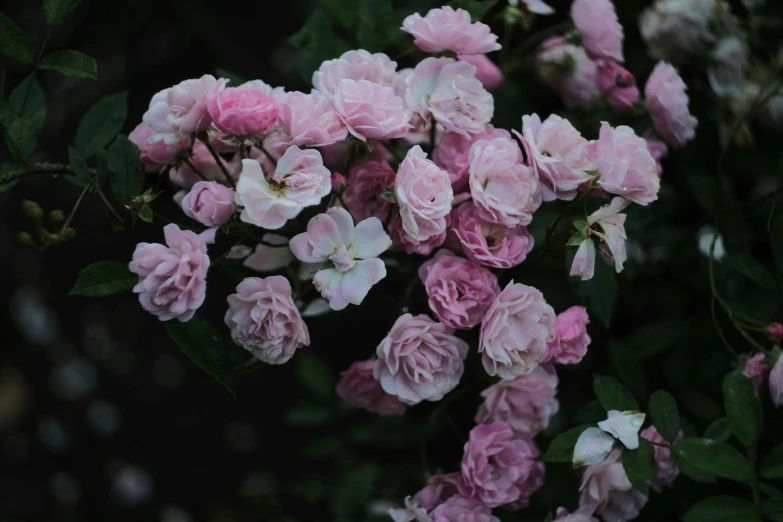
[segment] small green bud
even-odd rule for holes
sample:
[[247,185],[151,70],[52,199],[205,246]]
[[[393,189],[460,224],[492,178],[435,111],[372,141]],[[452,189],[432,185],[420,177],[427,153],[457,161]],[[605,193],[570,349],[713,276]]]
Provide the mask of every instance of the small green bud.
[[50,212],[49,216],[49,220],[53,223],[62,223],[64,220],[64,215],[62,211],[60,210],[54,210]]
[[36,202],[29,200],[23,200],[21,207],[24,214],[27,218],[32,220],[39,221],[43,218],[44,214],[43,210],[40,205]]
[[24,246],[35,246],[32,236],[27,232],[19,232],[17,235],[17,239],[18,243]]
[[61,237],[63,241],[70,241],[76,238],[76,230],[73,228],[69,227],[61,232],[60,237]]

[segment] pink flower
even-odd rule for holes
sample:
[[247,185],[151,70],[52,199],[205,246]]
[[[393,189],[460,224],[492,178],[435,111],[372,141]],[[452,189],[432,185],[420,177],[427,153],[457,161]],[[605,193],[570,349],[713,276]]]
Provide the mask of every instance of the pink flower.
[[216,80],[212,75],[205,75],[198,79],[186,80],[174,86],[159,92],[152,97],[148,110],[143,116],[143,121],[157,133],[152,139],[170,144],[178,143],[183,136],[207,130],[212,123],[212,119],[207,108],[207,96],[224,90],[226,79]]
[[571,17],[582,38],[582,44],[592,58],[597,59],[601,58],[623,62],[623,28],[618,19],[614,5],[611,0],[574,0],[571,6]]
[[302,150],[292,145],[278,161],[274,174],[267,180],[258,161],[247,159],[242,160],[242,170],[236,190],[236,203],[244,207],[240,217],[242,221],[268,229],[279,229],[290,219],[294,218],[306,207],[318,204],[331,190],[330,173],[323,165],[320,153],[314,150]]
[[372,54],[365,50],[352,50],[346,52],[338,58],[325,61],[321,64],[318,70],[314,72],[312,82],[314,88],[328,98],[333,99],[339,83],[343,78],[357,81],[364,80],[384,86],[394,87],[397,79],[396,64],[386,55],[382,53]]
[[674,147],[681,147],[694,138],[696,128],[698,123],[696,118],[689,113],[688,103],[687,86],[672,65],[665,62],[659,62],[653,70],[645,86],[645,92],[646,104],[656,130],[668,144]]
[[622,449],[615,449],[601,462],[587,467],[584,472],[580,489],[581,494],[579,503],[580,507],[579,511],[587,513],[598,513],[603,520],[629,521],[637,517],[647,501],[647,496],[633,488],[626,474],[621,461]]
[[477,501],[459,495],[455,495],[439,505],[433,510],[430,516],[432,522],[500,522],[500,519],[492,515],[490,508]]
[[236,289],[236,293],[228,296],[228,309],[224,319],[231,332],[232,339],[262,362],[278,365],[287,362],[301,346],[310,344],[309,332],[292,298],[292,289],[287,279],[282,276],[271,276],[266,278],[250,277],[240,282]]
[[468,343],[453,335],[454,329],[434,321],[425,315],[404,314],[397,319],[389,333],[378,346],[376,352],[377,358],[373,372],[374,378],[379,381],[386,392],[397,397],[406,404],[413,405],[425,400],[436,401],[456,387],[464,371],[463,360],[467,357]]
[[260,136],[269,132],[277,122],[278,106],[273,97],[253,89],[227,88],[219,92],[210,93],[207,97],[208,111],[213,120],[214,125],[223,133],[235,136]]
[[476,413],[475,422],[485,424],[498,421],[506,422],[520,437],[531,439],[549,426],[550,419],[559,409],[557,398],[558,377],[551,366],[540,366],[528,374],[519,376],[511,380],[501,380],[481,392],[484,401]]
[[598,522],[598,519],[596,519],[587,514],[581,513],[578,511],[574,513],[569,513],[566,509],[562,507],[558,507],[556,511],[556,516],[554,520],[560,522]]
[[447,130],[465,135],[481,133],[492,118],[494,111],[494,101],[492,96],[476,77],[476,67],[465,61],[458,61],[448,58],[431,58],[423,59],[416,67],[413,74],[407,77],[405,81],[407,86],[405,97],[409,107],[426,119],[432,117]]
[[389,510],[389,514],[394,522],[410,522],[414,520],[423,520],[431,522],[430,512],[450,498],[457,495],[457,485],[463,479],[460,472],[435,475],[430,477],[428,484],[412,497],[405,497],[405,508]]
[[584,49],[569,43],[562,37],[553,37],[543,42],[538,53],[538,73],[544,83],[559,93],[567,109],[585,108],[590,106],[599,96],[597,64],[588,57]]
[[441,322],[453,328],[469,330],[478,325],[489,307],[500,292],[496,276],[487,269],[469,260],[456,256],[448,250],[439,250],[434,256],[420,266],[418,274],[424,285],[428,298],[429,307]]
[[663,167],[660,161],[668,155],[668,146],[662,141],[645,134],[643,137],[647,145],[648,150],[655,161],[659,178],[663,173]]
[[744,368],[744,374],[752,379],[755,387],[760,390],[764,385],[768,378],[771,369],[766,364],[766,353],[761,352],[748,359]]
[[447,231],[451,221],[448,214],[445,219],[445,228],[441,233],[434,235],[423,241],[419,241],[410,235],[404,230],[402,219],[398,216],[393,217],[388,226],[388,232],[394,244],[401,248],[405,253],[410,254],[428,255],[435,249],[443,245],[447,237]]
[[379,383],[373,377],[374,360],[353,362],[346,371],[342,372],[336,389],[337,395],[353,406],[381,415],[399,415],[405,412],[406,406],[395,397],[384,392]]
[[580,362],[587,352],[591,339],[587,332],[586,326],[590,322],[586,309],[581,306],[573,306],[557,315],[554,323],[555,339],[548,345],[548,357],[551,362],[561,364],[576,364]]
[[544,202],[556,199],[571,200],[575,197],[578,187],[593,177],[588,173],[593,167],[587,154],[587,141],[573,126],[569,121],[553,114],[542,122],[537,114],[522,116],[522,127],[523,135],[529,146],[537,170]]
[[[521,0],[525,8],[530,12],[534,14],[545,15],[549,15],[555,13],[554,9],[542,0]],[[520,0],[508,0],[509,5],[518,6]]]
[[347,185],[347,181],[345,177],[341,174],[337,172],[333,172],[331,178],[332,192],[340,195],[344,193],[346,189]]
[[356,222],[375,216],[384,223],[388,217],[391,210],[391,204],[380,195],[394,190],[395,172],[387,162],[367,161],[352,168],[349,174],[349,178],[343,198],[344,203]]
[[325,213],[317,215],[308,221],[307,232],[296,235],[290,240],[290,247],[295,257],[306,263],[319,263],[323,267],[317,271],[313,279],[314,286],[329,303],[332,310],[342,310],[349,304],[361,304],[371,287],[386,276],[385,264],[377,257],[391,246],[391,239],[384,231],[381,223],[376,217],[371,217],[354,226],[354,222],[347,210],[337,207],[331,207]]
[[588,153],[600,174],[599,185],[607,192],[621,196],[642,205],[646,205],[657,199],[660,182],[655,161],[651,155],[643,138],[638,137],[630,127],[620,126],[613,128],[606,122],[602,122],[598,140],[590,142],[587,147]]
[[[657,467],[657,474],[651,486],[656,492],[660,492],[671,486],[679,474],[680,470],[671,456],[669,444],[659,433],[655,427],[651,425],[641,432],[641,437],[654,443],[654,456]],[[674,441],[677,442],[685,437],[681,430]]]
[[469,441],[465,444],[461,465],[463,480],[458,487],[460,494],[480,502],[491,508],[512,504],[511,509],[517,509],[528,504],[530,497],[543,484],[544,464],[536,461],[539,453],[533,442],[517,437],[506,422],[495,422],[490,424],[480,424],[473,428],[469,435]]
[[215,229],[209,229],[198,235],[190,231],[183,231],[175,224],[168,224],[163,229],[166,245],[143,243],[137,245],[129,266],[130,271],[139,275],[139,281],[132,290],[139,295],[139,300],[142,308],[156,316],[162,321],[167,321],[175,318],[182,322],[190,320],[205,298],[207,272],[210,264],[206,245],[214,242]]
[[501,69],[484,54],[478,54],[476,55],[466,55],[460,56],[460,60],[472,64],[476,69],[476,78],[481,82],[485,89],[492,91],[496,90],[502,85],[504,78]]
[[580,244],[572,261],[569,274],[571,276],[578,276],[584,281],[592,279],[595,267],[595,246],[592,240],[587,238]]
[[262,236],[263,241],[270,244],[258,244],[253,252],[245,260],[243,264],[252,270],[263,272],[271,272],[279,270],[289,265],[295,259],[288,246],[289,240],[286,236],[271,233],[267,233]]
[[[225,176],[214,158],[204,144],[200,142],[196,142],[193,147],[192,155],[188,159],[190,164],[183,162],[171,168],[169,175],[171,182],[179,187],[188,188],[192,187],[196,183],[203,180],[212,181],[216,181],[222,183],[226,182]],[[233,179],[237,179],[241,169],[241,164],[237,161],[230,161],[222,160]]]
[[779,341],[783,340],[783,324],[777,322],[770,324],[767,328],[770,337],[774,341]]
[[534,239],[524,226],[510,228],[495,224],[482,218],[478,209],[472,203],[468,202],[462,204],[453,211],[453,225],[451,229],[458,239],[466,256],[470,259],[482,265],[497,268],[507,269],[520,264],[532,249],[534,245]]
[[461,8],[456,10],[449,6],[431,10],[424,17],[416,13],[405,18],[401,29],[414,36],[414,44],[427,53],[438,53],[444,51],[452,51],[461,55],[470,55],[483,54],[501,49],[501,45],[497,43],[497,36],[491,33],[489,26],[480,22],[471,23],[471,18],[469,13]]
[[513,140],[505,138],[497,138],[490,140],[481,140],[473,144],[470,151],[469,186],[474,203],[479,210],[479,214],[486,220],[508,227],[527,225],[532,221],[532,215],[541,204],[542,196],[534,169],[524,164],[521,151]]
[[480,134],[466,136],[455,132],[447,132],[438,142],[432,156],[434,162],[438,166],[449,173],[453,190],[458,193],[467,186],[469,177],[469,154],[472,144],[482,139],[505,138],[512,138],[508,130],[495,128],[488,123]]
[[605,205],[594,212],[587,219],[588,228],[587,233],[588,235],[580,245],[572,264],[570,275],[575,276],[581,276],[582,280],[588,280],[592,278],[594,272],[595,256],[595,248],[591,236],[595,236],[599,241],[601,252],[607,261],[614,264],[617,273],[621,272],[627,256],[625,243],[627,238],[624,227],[626,216],[621,213],[631,202],[622,198],[614,197],[609,205]]
[[356,81],[348,79],[339,80],[334,92],[333,103],[336,111],[351,134],[362,141],[369,139],[385,140],[404,136],[412,127],[409,123],[412,115],[411,111],[406,107],[403,99],[397,96],[393,88],[363,80]]
[[555,312],[546,302],[542,293],[535,288],[511,281],[496,299],[482,321],[479,342],[479,351],[482,355],[483,366],[489,375],[497,375],[506,380],[530,373],[547,358],[547,344],[554,340],[554,328]]
[[622,112],[631,110],[637,104],[640,94],[632,73],[614,61],[604,61],[599,64],[598,75],[598,84],[601,91],[609,105],[616,110]]
[[312,94],[306,94],[294,91],[286,94],[281,104],[278,117],[284,136],[284,140],[287,145],[294,145],[302,147],[319,147],[328,145],[347,139],[348,131],[328,99],[316,93]]
[[181,151],[185,150],[190,144],[190,139],[187,137],[183,137],[177,141],[168,144],[162,140],[154,139],[157,133],[145,123],[141,123],[128,135],[128,139],[136,145],[140,151],[140,158],[148,172],[152,172],[156,171],[161,167],[173,161]]
[[783,404],[783,357],[778,357],[771,369],[768,382],[771,397],[776,407]]
[[213,182],[200,181],[195,184],[184,198],[181,205],[185,214],[208,227],[220,226],[227,222],[234,213],[234,193],[232,189],[223,185]]
[[446,229],[446,218],[451,210],[453,192],[448,174],[428,159],[420,146],[415,146],[408,150],[404,160],[400,163],[395,181],[395,192],[404,231],[417,241],[421,242],[443,233]]

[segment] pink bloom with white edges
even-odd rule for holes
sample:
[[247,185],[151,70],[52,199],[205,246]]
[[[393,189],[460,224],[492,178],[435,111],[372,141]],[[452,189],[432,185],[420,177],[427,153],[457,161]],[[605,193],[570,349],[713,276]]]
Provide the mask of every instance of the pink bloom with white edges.
[[[674,481],[681,472],[671,455],[670,447],[670,443],[661,436],[655,427],[651,425],[641,432],[641,437],[649,441],[653,442],[654,456],[657,468],[657,474],[651,485],[654,490],[659,493],[665,489],[672,486]],[[674,441],[677,442],[685,437],[681,430]]]
[[448,5],[437,9],[432,9],[423,17],[417,13],[411,15],[404,19],[401,30],[414,36],[414,44],[427,53],[438,53],[444,51],[452,51],[461,55],[470,55],[483,54],[501,49],[501,45],[497,41],[497,36],[492,33],[490,27],[480,22],[472,23],[470,14],[462,9],[454,9]]
[[451,222],[450,217],[447,215],[445,219],[446,226],[443,231],[436,235],[431,236],[425,240],[419,241],[410,235],[404,230],[402,219],[398,216],[393,217],[388,227],[388,232],[394,244],[399,247],[408,254],[429,255],[437,248],[443,245],[447,237],[448,228]]
[[392,207],[390,203],[381,196],[384,192],[394,191],[395,172],[386,161],[367,161],[354,167],[350,171],[346,189],[343,195],[343,202],[357,223],[374,215],[384,223],[388,217]]
[[128,135],[128,139],[138,147],[140,151],[140,158],[148,172],[152,172],[157,171],[161,167],[173,161],[179,153],[188,148],[190,141],[189,137],[183,137],[179,140],[167,144],[164,140],[160,140],[153,138],[157,133],[145,123],[141,123]]
[[280,125],[284,135],[283,141],[288,145],[294,145],[302,147],[320,147],[332,144],[346,139],[348,135],[347,129],[327,98],[316,94],[307,94],[295,91],[286,93],[280,105],[278,117]]
[[687,93],[687,87],[675,68],[666,62],[658,62],[645,85],[645,99],[648,110],[656,130],[667,143],[674,147],[681,147],[694,138],[698,122],[691,114],[688,107],[689,99]]
[[285,91],[283,87],[273,87],[262,80],[250,80],[238,86],[237,89],[258,91],[273,98],[276,102],[280,103],[283,99],[285,95]]
[[469,156],[471,146],[477,141],[482,139],[505,138],[511,138],[510,133],[504,129],[495,128],[491,124],[487,124],[481,133],[467,136],[454,132],[448,132],[443,135],[432,154],[432,158],[436,165],[448,172],[451,179],[452,187],[456,193],[462,190],[468,185],[470,163]]
[[493,91],[497,89],[502,85],[504,78],[503,74],[500,68],[491,60],[487,56],[482,54],[476,55],[466,55],[460,56],[460,60],[472,64],[476,69],[476,77],[488,91]]
[[407,406],[395,397],[384,392],[379,382],[373,378],[374,360],[369,360],[355,362],[346,370],[342,372],[336,389],[337,395],[353,406],[381,415],[399,415],[405,412]]
[[492,515],[491,509],[478,501],[458,495],[451,497],[436,507],[432,512],[430,516],[432,522],[500,522],[500,519]]
[[219,92],[210,93],[207,97],[207,105],[209,114],[212,118],[214,125],[223,133],[236,136],[260,136],[265,134],[276,125],[279,108],[274,98],[260,91],[251,89],[227,88]]
[[560,94],[567,109],[587,108],[600,96],[598,85],[598,68],[596,62],[590,59],[583,48],[569,43],[562,37],[553,37],[544,41],[538,52],[537,70],[542,81]]
[[763,387],[767,380],[771,369],[766,364],[766,353],[761,352],[748,359],[744,368],[744,374],[752,379],[755,387],[760,390]]
[[668,155],[668,147],[665,142],[661,141],[646,134],[642,136],[644,137],[648,150],[655,161],[659,177],[661,177],[663,173],[663,169],[661,161],[664,158]]
[[579,277],[584,281],[589,280],[594,276],[596,250],[594,242],[589,237],[579,245],[571,264],[569,275]]
[[139,300],[143,309],[158,317],[162,321],[177,319],[182,322],[189,321],[204,301],[206,289],[206,277],[210,262],[207,252],[207,244],[214,243],[215,229],[208,229],[198,235],[191,231],[183,231],[175,224],[168,224],[163,229],[166,245],[141,242],[137,245],[129,266],[130,271],[139,275],[139,281],[132,290],[139,295]]
[[261,272],[271,272],[283,269],[293,261],[294,257],[288,245],[289,239],[285,236],[271,233],[267,233],[262,236],[263,241],[269,244],[258,244],[253,252],[245,260],[243,264],[248,268]]
[[582,44],[592,58],[613,60],[619,62],[623,62],[623,43],[624,37],[623,28],[618,19],[614,5],[611,0],[574,0],[571,6],[571,17],[582,38]]
[[779,356],[770,371],[768,381],[770,394],[776,407],[783,404],[783,357]]
[[372,286],[386,276],[385,264],[377,257],[391,246],[391,240],[384,230],[380,221],[373,216],[355,225],[347,210],[337,207],[331,207],[324,213],[316,215],[308,223],[306,232],[296,235],[290,240],[290,247],[295,257],[305,263],[320,263],[323,268],[318,270],[313,278],[313,284],[322,296],[329,301],[329,306],[334,310],[342,310],[350,304],[360,305]]
[[510,268],[522,263],[534,246],[534,239],[524,226],[510,228],[488,221],[481,216],[479,210],[470,202],[465,202],[452,212],[452,230],[459,241],[466,256],[481,265],[504,269]]
[[410,522],[414,520],[430,520],[429,513],[438,506],[450,498],[458,494],[457,489],[457,485],[463,479],[460,472],[445,474],[439,474],[431,476],[427,485],[418,492],[412,497],[409,496],[405,498],[405,508],[393,509],[389,510],[389,514],[394,522]]
[[332,100],[335,109],[350,133],[357,138],[363,141],[370,139],[383,140],[403,137],[412,127],[410,123],[412,113],[405,105],[404,100],[397,95],[393,88],[365,80],[357,80],[343,79],[337,83]]
[[380,53],[371,54],[364,49],[347,51],[337,59],[324,61],[313,75],[312,81],[314,89],[331,99],[333,98],[340,80],[347,79],[358,81],[363,80],[389,87],[394,87],[397,81],[396,62],[392,61],[386,54]]
[[182,201],[181,206],[185,214],[208,227],[220,226],[227,222],[234,213],[234,191],[230,188],[215,182],[200,181],[194,185]]
[[569,513],[568,510],[562,507],[558,507],[556,511],[556,515],[554,520],[560,522],[599,522],[599,520],[593,517],[588,514],[581,513],[578,511],[573,513]]
[[555,339],[548,346],[548,353],[549,361],[558,364],[578,364],[586,354],[591,340],[586,328],[590,321],[586,309],[581,306],[573,306],[557,315],[554,325]]
[[647,497],[633,487],[626,474],[621,461],[622,449],[614,449],[603,461],[589,466],[585,469],[580,488],[581,494],[579,503],[580,507],[579,512],[596,513],[604,520],[628,521],[637,517],[647,501]]
[[616,62],[612,61],[603,61],[599,63],[598,74],[598,84],[600,89],[606,100],[612,108],[618,111],[623,112],[631,110],[636,105],[639,100],[640,94],[632,73]]

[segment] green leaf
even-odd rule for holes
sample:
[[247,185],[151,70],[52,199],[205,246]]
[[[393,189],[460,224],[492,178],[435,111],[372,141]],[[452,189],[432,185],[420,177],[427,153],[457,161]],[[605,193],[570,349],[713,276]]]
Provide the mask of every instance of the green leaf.
[[497,2],[497,0],[453,0],[448,4],[455,9],[461,8],[469,12],[473,21],[476,22],[482,20],[489,10],[491,10]]
[[326,9],[333,17],[339,25],[346,29],[352,28],[357,16],[357,12],[360,7],[359,2],[362,0],[321,0],[322,5],[324,5]]
[[649,403],[649,411],[653,424],[664,439],[672,443],[680,432],[680,419],[676,401],[669,393],[663,390],[658,390],[651,395]]
[[771,479],[778,478],[783,478],[783,445],[779,445],[770,451],[765,458],[760,468],[760,472],[763,477]]
[[[393,10],[391,0],[363,0],[359,5],[357,13],[357,17],[362,22],[358,25],[357,34],[357,40],[360,47],[371,52],[378,52],[383,50],[385,45],[388,41],[387,37],[388,23],[392,16]],[[400,30],[395,27],[394,30]]]
[[89,297],[103,297],[115,294],[123,291],[132,289],[138,281],[138,276],[130,271],[127,263],[112,261],[103,261],[92,264],[81,270],[76,282],[68,294]]
[[118,202],[123,205],[129,204],[131,199],[141,193],[143,188],[143,169],[140,157],[140,150],[125,136],[119,135],[109,148],[106,160],[109,171],[110,183],[112,189]]
[[736,449],[727,443],[701,438],[688,438],[675,443],[672,448],[671,453],[676,463],[684,463],[701,472],[741,482],[750,482],[753,478],[753,473],[751,467],[746,458],[739,453]]
[[371,463],[362,463],[348,468],[345,472],[336,478],[336,487],[330,499],[332,512],[334,516],[333,520],[357,520],[361,518],[356,516],[359,512],[363,511],[383,473],[380,467]]
[[645,365],[639,362],[625,346],[618,342],[610,341],[608,346],[609,358],[612,369],[619,379],[631,392],[637,400],[645,400],[649,395],[649,385]]
[[307,390],[315,396],[321,398],[327,398],[333,395],[335,385],[333,375],[328,366],[319,356],[312,352],[306,351],[297,358],[297,363],[296,368],[299,380]]
[[733,435],[731,423],[727,417],[721,417],[710,424],[704,431],[704,438],[725,442]]
[[0,53],[13,59],[25,63],[32,63],[35,58],[34,52],[21,29],[8,17],[4,14],[0,12]]
[[294,426],[301,426],[305,427],[321,425],[327,422],[334,417],[334,412],[328,408],[320,405],[303,402],[296,404],[287,410],[284,415],[285,422]]
[[757,489],[767,496],[773,498],[783,498],[783,493],[777,487],[761,482],[757,484]]
[[549,445],[545,453],[541,456],[541,460],[546,462],[563,463],[572,463],[575,444],[580,436],[587,428],[594,427],[590,424],[584,424],[572,428],[561,433],[554,438]]
[[[18,167],[16,164],[8,162],[0,163],[0,177],[15,171]],[[0,184],[0,194],[12,188],[17,184],[19,180],[15,179],[7,183]]]
[[[600,261],[595,263],[594,277],[587,281],[583,281],[577,277],[569,277],[569,283],[574,293],[579,299],[594,315],[598,317],[605,327],[609,327],[616,303],[618,292],[618,286],[614,270],[605,263]],[[566,260],[572,260],[574,256],[566,256]],[[567,266],[570,271],[570,261]]]
[[39,65],[40,69],[47,69],[54,70],[68,76],[89,79],[97,80],[97,62],[91,57],[78,51],[72,50],[61,50],[46,55],[41,61]]
[[637,330],[622,341],[623,346],[630,352],[635,359],[642,360],[659,354],[666,350],[676,341],[680,338],[687,328],[687,322],[678,320],[665,320],[647,324]]
[[44,126],[46,117],[46,100],[44,92],[33,72],[17,86],[9,96],[8,104],[15,117],[10,118],[7,125],[4,121],[9,137],[15,141],[25,154],[29,155],[35,150],[38,138]]
[[92,175],[84,158],[73,146],[69,146],[68,149],[69,165],[76,175],[71,177],[72,180],[76,181],[78,185],[83,187],[92,183]]
[[320,9],[315,9],[306,20],[304,26],[288,40],[297,48],[297,65],[301,76],[308,84],[312,79],[312,74],[320,65],[323,61],[336,57],[339,50],[339,43],[330,21]]
[[774,522],[783,522],[783,498],[779,497],[773,497],[762,503],[761,510],[764,515]]
[[69,14],[75,10],[81,2],[81,0],[43,0],[43,6],[46,18],[48,24],[53,27],[61,25],[65,20]]
[[632,411],[638,411],[639,407],[633,395],[616,379],[612,377],[595,374],[593,377],[593,389],[600,404],[605,410]]
[[86,159],[92,158],[97,152],[110,144],[121,130],[126,119],[128,106],[127,97],[127,90],[117,93],[102,97],[84,114],[77,129],[74,145]]
[[214,72],[218,78],[224,78],[229,80],[229,86],[233,87],[237,87],[249,81],[248,79],[242,76],[223,68],[216,68]]
[[110,175],[107,159],[107,151],[103,150],[99,150],[96,154],[95,161],[96,159],[97,181],[99,186],[106,182]]
[[623,467],[630,481],[636,489],[645,492],[648,490],[650,482],[654,479],[657,473],[657,466],[655,461],[653,445],[645,439],[640,438],[638,448],[634,450],[624,449],[622,456]]
[[773,291],[777,289],[775,279],[771,272],[762,264],[748,254],[742,253],[731,253],[726,258],[726,263],[742,275],[762,288],[768,289]]
[[755,444],[760,436],[762,423],[762,411],[761,402],[752,380],[739,370],[727,374],[723,382],[724,403],[727,416],[738,439],[746,446],[751,446]]
[[233,388],[234,378],[231,362],[234,346],[222,337],[219,331],[212,324],[197,316],[185,323],[175,319],[164,322],[166,329],[170,337],[185,355],[222,385],[234,396]]
[[754,505],[749,501],[741,498],[725,496],[716,496],[701,501],[691,507],[680,519],[684,522],[762,522]]

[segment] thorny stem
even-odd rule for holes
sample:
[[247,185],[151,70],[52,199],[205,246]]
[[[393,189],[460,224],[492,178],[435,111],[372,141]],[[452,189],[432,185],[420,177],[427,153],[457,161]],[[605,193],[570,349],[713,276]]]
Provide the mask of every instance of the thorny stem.
[[[23,169],[11,172],[3,176],[0,176],[0,185],[2,185],[28,176],[39,175],[58,175],[62,174],[67,175],[74,175],[74,173],[70,167],[63,164],[41,163],[28,164]],[[13,143],[13,139],[9,141]]]
[[212,146],[208,141],[202,141],[216,162],[224,176],[232,188],[236,189],[236,185],[232,177],[225,166],[222,160]]

